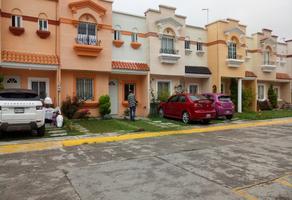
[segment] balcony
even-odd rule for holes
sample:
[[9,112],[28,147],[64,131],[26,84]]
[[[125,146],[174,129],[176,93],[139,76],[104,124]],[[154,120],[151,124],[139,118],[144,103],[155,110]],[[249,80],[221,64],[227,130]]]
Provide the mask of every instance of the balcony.
[[76,39],[76,43],[73,48],[78,56],[84,56],[93,57],[97,57],[103,49],[103,46],[102,48],[100,39],[98,42],[96,36],[90,35],[85,35],[79,34]]
[[227,64],[230,68],[239,68],[241,64],[242,64],[246,61],[243,60],[243,56],[241,55],[232,55],[228,56],[226,60]]
[[51,33],[49,32],[51,31],[37,30],[36,32],[38,36],[42,39],[45,39],[49,37]]
[[12,34],[16,36],[20,36],[20,35],[24,34],[25,30],[23,27],[15,27],[11,26],[10,25],[9,30]]
[[204,55],[205,53],[205,51],[203,50],[197,50],[197,53],[196,51],[197,56],[201,56],[200,57]]
[[178,62],[178,61],[181,57],[182,56],[178,54],[179,52],[178,50],[172,49],[164,49],[162,48],[161,47],[159,56],[161,63],[172,64],[174,64]]
[[276,70],[276,63],[274,62],[265,62],[260,66],[262,67],[262,71],[268,73],[270,73]]

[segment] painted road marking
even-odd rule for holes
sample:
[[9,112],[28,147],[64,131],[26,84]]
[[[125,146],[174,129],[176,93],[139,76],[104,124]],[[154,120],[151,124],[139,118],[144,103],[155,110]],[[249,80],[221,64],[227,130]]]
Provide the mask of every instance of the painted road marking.
[[215,126],[197,128],[171,131],[157,132],[149,132],[133,134],[128,134],[116,136],[96,137],[88,138],[70,139],[66,139],[58,141],[45,142],[41,142],[22,144],[0,145],[0,154],[7,154],[25,152],[46,150],[59,148],[64,147],[77,146],[85,144],[105,143],[139,139],[159,137],[175,135],[182,135],[200,133],[205,133],[219,131],[238,129],[262,126],[278,125],[287,124],[292,124],[292,118],[288,119],[274,120],[269,121],[251,122],[239,124],[235,124]]
[[247,192],[243,190],[240,190],[236,191],[238,190],[233,190],[233,192],[239,196],[240,196],[246,199],[247,200],[259,200],[259,199],[251,195]]

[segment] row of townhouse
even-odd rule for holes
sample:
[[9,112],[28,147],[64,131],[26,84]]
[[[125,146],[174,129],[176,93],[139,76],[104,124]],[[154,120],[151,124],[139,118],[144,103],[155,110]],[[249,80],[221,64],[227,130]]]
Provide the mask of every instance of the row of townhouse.
[[267,98],[268,85],[273,84],[278,95],[280,101],[291,102],[292,48],[292,40],[284,42],[278,42],[278,37],[273,35],[271,30],[265,29],[249,37],[246,33],[246,26],[233,19],[222,20],[211,23],[204,28],[187,25],[185,16],[177,15],[173,7],[159,5],[159,10],[150,9],[145,12],[145,16],[138,16],[120,12],[112,11],[112,1],[106,0],[8,0],[0,0],[0,52],[0,72],[4,77],[4,88],[26,88],[35,90],[42,97],[50,96],[53,100],[55,105],[60,105],[67,96],[76,96],[87,101],[84,106],[90,109],[93,115],[97,115],[99,95],[110,94],[113,114],[122,115],[127,106],[127,96],[130,89],[135,92],[138,102],[137,113],[141,116],[148,115],[151,100],[166,90],[171,94],[177,92],[184,91],[195,94],[205,92],[221,92],[229,94],[230,90],[231,79],[235,77],[239,89],[238,100],[238,108],[240,113],[242,100],[241,89],[247,87],[251,88],[256,96],[251,107],[256,111],[256,102]]

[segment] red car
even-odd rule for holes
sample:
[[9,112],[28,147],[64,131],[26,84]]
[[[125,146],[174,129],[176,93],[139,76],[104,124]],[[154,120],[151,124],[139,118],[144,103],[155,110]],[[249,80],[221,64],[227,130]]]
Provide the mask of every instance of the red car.
[[159,108],[159,115],[162,117],[168,117],[180,119],[185,123],[189,123],[191,121],[201,121],[204,123],[209,123],[210,121],[211,120],[216,118],[216,113],[213,102],[212,100],[208,100],[206,97],[199,95],[182,94],[178,94],[170,97],[167,102],[164,102],[160,103]]

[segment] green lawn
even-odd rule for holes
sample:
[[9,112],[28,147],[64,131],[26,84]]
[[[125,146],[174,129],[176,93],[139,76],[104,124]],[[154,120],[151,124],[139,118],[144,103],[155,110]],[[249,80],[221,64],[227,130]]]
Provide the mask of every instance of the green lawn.
[[176,128],[171,127],[162,127],[158,125],[157,125],[150,120],[138,120],[134,122],[127,120],[114,119],[110,120],[104,120],[90,119],[88,120],[82,120],[74,121],[74,123],[77,123],[89,130],[90,132],[95,133],[104,133],[117,132],[124,133],[122,132],[149,131],[153,131],[172,130]]
[[279,118],[292,117],[292,110],[272,110],[274,111],[269,111],[255,112],[241,113],[237,113],[235,114],[235,118],[242,120],[259,120],[272,119]]

